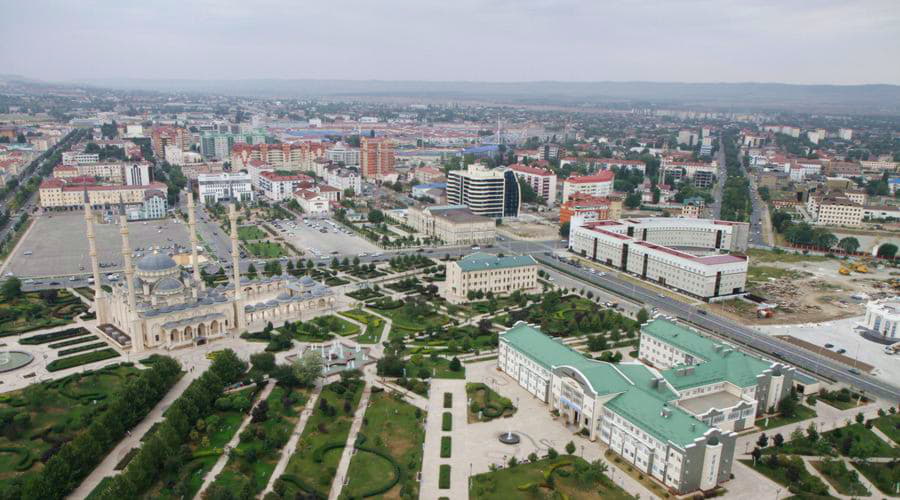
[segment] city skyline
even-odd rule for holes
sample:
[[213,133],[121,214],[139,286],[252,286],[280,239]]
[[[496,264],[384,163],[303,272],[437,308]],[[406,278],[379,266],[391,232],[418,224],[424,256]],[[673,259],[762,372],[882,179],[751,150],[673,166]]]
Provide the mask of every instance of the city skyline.
[[122,5],[99,0],[71,4],[51,0],[16,5],[16,16],[5,16],[0,25],[8,40],[28,40],[17,50],[0,57],[4,73],[61,82],[111,78],[132,79],[271,79],[514,82],[549,81],[576,82],[620,81],[825,84],[900,84],[900,68],[883,62],[900,58],[900,13],[890,1],[873,1],[850,5],[828,0],[797,5],[778,2],[714,2],[706,0],[683,2],[617,2],[605,5],[576,1],[475,2],[470,0],[449,5],[435,2],[381,2],[376,5],[353,0],[330,5],[296,5],[278,0],[248,4],[232,2],[199,2],[144,5]]

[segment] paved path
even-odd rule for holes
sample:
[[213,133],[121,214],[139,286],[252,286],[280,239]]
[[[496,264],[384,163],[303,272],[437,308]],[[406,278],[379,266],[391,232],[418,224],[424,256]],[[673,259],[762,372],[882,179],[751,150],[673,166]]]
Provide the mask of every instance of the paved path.
[[288,441],[282,451],[280,459],[276,465],[265,489],[262,493],[263,497],[273,490],[275,480],[281,476],[285,471],[290,459],[295,451],[301,435],[310,416],[314,410],[320,393],[322,389],[322,385],[318,384],[310,394],[308,400],[294,429]]
[[389,379],[377,378],[373,378],[371,382],[374,385],[383,388],[388,391],[400,393],[406,402],[427,412],[429,402],[428,398],[424,397],[394,383]]
[[355,443],[365,415],[371,393],[372,384],[366,383],[365,387],[358,406],[355,412],[349,433],[344,447],[342,453],[332,485],[329,496],[329,500],[337,500],[340,496],[343,486],[348,478],[347,475],[352,457],[355,449]]
[[142,421],[135,426],[126,436],[82,482],[70,495],[69,498],[78,499],[85,498],[99,483],[103,478],[119,474],[113,469],[116,465],[130,449],[141,446],[140,439],[150,428],[155,423],[163,420],[162,415],[169,407],[203,371],[195,370],[184,375]]
[[[229,450],[234,450],[238,445],[240,441],[240,435],[250,423],[252,419],[252,411],[251,414],[246,415],[241,424],[231,439],[224,447],[224,452],[218,459],[211,470],[207,473],[201,486],[194,498],[196,500],[201,499],[203,493],[215,479],[224,468],[229,460]],[[261,401],[265,401],[275,386],[275,380],[271,378],[256,399],[256,405]]]
[[[452,500],[464,500],[468,498],[468,479],[471,468],[467,445],[467,398],[464,380],[432,379],[425,429],[426,433],[425,438],[422,469],[422,477],[420,485],[420,498],[431,499],[446,497]],[[441,464],[449,464],[451,468],[451,480],[450,489],[439,489],[439,469]],[[442,436],[450,436],[452,440],[451,458],[440,458],[440,445]],[[452,415],[452,429],[449,433],[442,430],[442,414],[449,411]],[[453,394],[452,409],[443,409],[443,395],[446,391]]]

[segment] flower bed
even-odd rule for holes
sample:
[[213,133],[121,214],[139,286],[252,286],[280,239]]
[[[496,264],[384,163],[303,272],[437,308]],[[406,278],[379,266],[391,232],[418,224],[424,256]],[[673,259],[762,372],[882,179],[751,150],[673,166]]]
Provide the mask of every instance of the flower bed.
[[108,348],[102,350],[90,352],[60,359],[55,360],[47,364],[47,370],[52,372],[74,367],[118,357],[119,353],[112,348]]

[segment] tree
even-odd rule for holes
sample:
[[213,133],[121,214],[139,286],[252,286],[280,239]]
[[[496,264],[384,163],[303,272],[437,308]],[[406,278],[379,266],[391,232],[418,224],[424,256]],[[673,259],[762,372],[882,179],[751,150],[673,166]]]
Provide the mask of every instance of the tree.
[[250,357],[250,361],[253,368],[265,373],[270,373],[275,367],[275,357],[273,353],[270,352],[254,353]]
[[22,295],[21,282],[17,277],[13,276],[6,279],[0,287],[0,294],[8,301],[10,301],[18,298]]
[[641,308],[637,314],[636,319],[639,324],[642,324],[648,321],[649,317],[649,314],[647,310],[643,308]]
[[253,263],[250,263],[247,270],[247,274],[248,278],[253,279],[255,279],[257,275],[257,271]]
[[300,359],[294,363],[294,373],[301,386],[311,386],[322,374],[324,367],[324,363],[320,354],[313,349],[309,349],[303,353]]
[[576,445],[571,441],[565,445],[565,449],[567,453],[567,454],[571,455],[572,453],[573,455],[576,450]]
[[232,384],[238,381],[247,369],[247,363],[241,360],[233,350],[226,349],[217,353],[211,365],[210,370],[218,376],[226,384]]
[[857,238],[853,237],[846,237],[839,240],[837,246],[843,250],[847,253],[854,253],[860,248],[860,244]]
[[631,208],[638,208],[641,204],[641,197],[642,199],[641,193],[636,192],[632,192],[626,196],[624,203],[626,207]]
[[754,447],[753,451],[751,453],[752,458],[754,459],[754,463],[758,462],[760,459],[762,455],[762,451],[758,447]]
[[560,237],[565,238],[563,239],[568,239],[570,234],[570,223],[571,222],[567,221],[560,225],[559,232]]
[[547,454],[547,458],[554,459],[558,457],[558,453],[555,449],[551,447],[552,448],[548,448]]
[[454,356],[450,362],[448,366],[451,371],[456,372],[460,371],[462,368],[460,360],[456,357]]
[[778,405],[778,409],[782,417],[787,418],[791,418],[796,415],[797,407],[797,403],[795,399],[791,397],[786,397],[780,401]]
[[806,431],[807,439],[812,442],[816,442],[819,438],[819,434],[814,423],[810,423]]
[[781,433],[777,433],[773,438],[773,443],[775,447],[781,447],[784,442],[784,438]]
[[369,212],[368,216],[368,220],[370,223],[379,224],[385,221],[384,213],[380,210],[374,209]]
[[898,246],[891,243],[887,243],[880,246],[877,252],[877,256],[880,257],[893,259],[896,255],[898,251]]
[[521,198],[522,202],[527,203],[534,203],[538,201],[538,195],[530,184],[520,177],[518,180],[520,188]]
[[864,414],[862,412],[858,412],[855,417],[855,421],[860,424],[861,424],[864,422],[865,418]]
[[768,444],[768,438],[766,434],[762,433],[759,437],[757,441],[757,446],[760,448],[765,448]]

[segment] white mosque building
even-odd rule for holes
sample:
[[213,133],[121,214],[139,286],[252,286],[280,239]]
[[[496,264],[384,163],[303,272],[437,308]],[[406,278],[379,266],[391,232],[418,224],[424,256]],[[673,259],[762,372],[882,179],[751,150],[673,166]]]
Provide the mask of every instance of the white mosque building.
[[188,201],[192,272],[185,271],[168,255],[154,251],[133,262],[126,218],[120,217],[125,281],[114,285],[109,292],[102,287],[93,226],[94,218],[90,205],[85,204],[85,215],[94,283],[95,308],[100,328],[135,353],[153,349],[172,349],[197,345],[243,331],[253,322],[281,319],[302,319],[317,311],[327,310],[335,305],[335,295],[330,288],[308,277],[297,278],[287,275],[252,280],[240,277],[236,211],[232,205],[230,212],[233,276],[230,284],[208,288],[201,278],[198,262],[195,214],[193,196],[189,193]]

